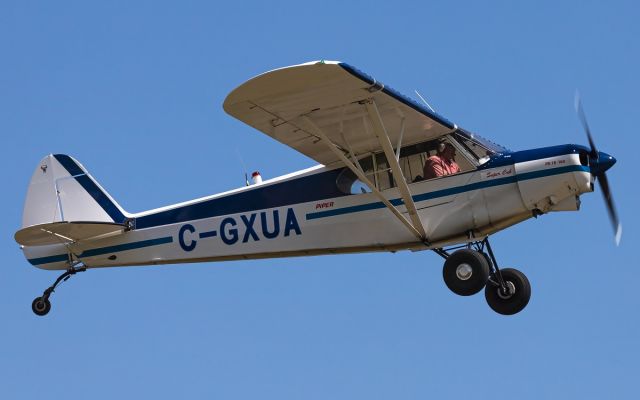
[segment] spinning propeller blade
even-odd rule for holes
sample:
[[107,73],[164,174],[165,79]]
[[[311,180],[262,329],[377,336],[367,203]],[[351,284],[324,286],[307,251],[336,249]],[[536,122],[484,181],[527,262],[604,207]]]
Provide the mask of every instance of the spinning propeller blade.
[[590,147],[591,148],[590,157],[597,159],[598,157],[598,153],[589,127],[586,118],[581,102],[581,100],[578,92],[576,92],[575,97],[575,105],[576,111],[585,131],[586,132]]
[[622,227],[619,221],[615,206],[613,202],[612,196],[609,185],[608,180],[605,173],[603,173],[597,177],[600,185],[602,189],[603,196],[606,203],[610,221],[611,221],[615,232],[615,237],[616,245],[620,245],[619,244],[621,237],[622,231]]
[[615,158],[603,152],[599,152],[596,147],[587,122],[586,116],[583,109],[580,98],[576,91],[575,102],[576,111],[588,138],[590,149],[589,158],[592,174],[596,179],[600,185],[607,209],[609,217],[614,229],[616,245],[619,245],[622,233],[622,227],[614,204],[610,187],[605,171],[615,164]]

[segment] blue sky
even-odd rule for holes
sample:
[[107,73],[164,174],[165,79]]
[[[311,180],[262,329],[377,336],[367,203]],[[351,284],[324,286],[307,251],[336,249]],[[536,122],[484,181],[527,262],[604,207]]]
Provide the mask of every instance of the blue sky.
[[[0,129],[4,150],[5,192],[0,201],[7,214],[1,227],[3,266],[0,270],[0,397],[13,399],[56,398],[111,398],[340,399],[496,398],[501,392],[524,399],[557,398],[636,398],[640,338],[636,216],[639,193],[633,168],[639,143],[637,127],[640,60],[638,6],[633,2],[413,2],[164,2],[6,1],[0,2]],[[491,241],[501,264],[524,270],[534,287],[531,302],[521,314],[507,318],[491,312],[481,294],[465,299],[449,293],[441,279],[441,259],[432,253],[369,254],[96,270],[73,277],[53,295],[53,311],[44,319],[32,315],[30,304],[58,275],[30,267],[12,238],[20,223],[26,185],[39,160],[48,153],[67,153],[77,158],[128,211],[136,212],[238,187],[244,182],[239,153],[250,171],[260,170],[265,179],[314,165],[312,161],[226,115],[221,106],[227,93],[249,78],[266,70],[318,59],[336,59],[350,63],[407,95],[418,89],[438,112],[460,125],[515,150],[565,143],[587,143],[573,108],[574,91],[580,89],[597,146],[619,159],[608,175],[625,230],[620,247],[616,247],[600,193],[583,195],[581,212],[547,215],[496,234]]]

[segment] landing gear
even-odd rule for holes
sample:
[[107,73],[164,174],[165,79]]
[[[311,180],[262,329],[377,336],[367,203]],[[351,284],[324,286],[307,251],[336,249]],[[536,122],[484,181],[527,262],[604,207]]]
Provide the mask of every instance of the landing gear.
[[450,290],[459,295],[464,296],[469,296],[475,294],[484,289],[490,274],[490,268],[487,260],[482,253],[469,249],[462,249],[455,252],[445,260],[443,271],[443,276],[445,283]]
[[503,315],[512,315],[517,313],[524,309],[530,300],[531,292],[531,286],[526,276],[521,272],[515,269],[508,268],[501,270],[502,277],[505,283],[506,290],[499,285],[487,285],[485,289],[485,298],[490,307],[496,312]]
[[73,275],[79,272],[82,272],[86,270],[85,266],[71,266],[67,271],[57,278],[53,285],[48,288],[44,291],[43,295],[34,299],[32,303],[32,310],[36,315],[41,316],[48,314],[51,308],[51,304],[49,300],[50,295],[54,292],[56,287],[61,283],[69,279]]
[[[531,295],[531,286],[525,275],[516,269],[508,268],[500,270],[487,237],[480,241],[472,242],[464,246],[447,250],[439,248],[433,250],[445,259],[443,270],[443,277],[446,285],[453,292],[462,296],[469,296],[477,293],[484,288],[486,301],[495,312],[504,315],[513,315],[523,310],[528,303]],[[449,250],[457,250],[450,255]]]
[[36,297],[32,303],[32,309],[35,314],[39,316],[43,316],[47,314],[50,310],[51,308],[51,304],[49,300],[43,296],[43,297]]

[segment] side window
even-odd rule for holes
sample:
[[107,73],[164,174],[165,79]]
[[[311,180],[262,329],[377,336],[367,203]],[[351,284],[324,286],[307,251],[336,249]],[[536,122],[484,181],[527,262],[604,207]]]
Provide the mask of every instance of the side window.
[[[371,192],[371,189],[363,182],[347,167],[345,167],[336,179],[336,185],[341,192],[349,194],[359,194]],[[373,164],[372,157],[367,157],[358,161],[365,173],[365,176],[375,184],[375,175],[373,169]]]
[[401,168],[408,184],[424,180],[424,168],[428,158],[436,153],[436,149],[437,143],[431,141],[429,142],[425,142],[405,147],[401,151],[399,162]]
[[356,194],[369,193],[371,192],[370,188],[355,175],[349,168],[345,167],[342,171],[338,176],[336,180],[337,187],[341,192],[349,194]]
[[[430,157],[438,155],[444,144],[451,147],[450,153],[453,157],[453,161],[457,166],[459,172],[467,171],[474,168],[474,164],[463,154],[457,151],[458,147],[463,149],[463,153],[469,152],[464,145],[454,141],[452,137],[447,136],[439,139],[423,142],[404,147],[400,151],[399,164],[407,184],[435,178],[433,175],[425,177],[425,173],[431,173],[425,168]],[[385,190],[397,186],[390,167],[384,154],[378,153],[359,160],[366,177],[380,190]],[[370,188],[361,181],[349,168],[345,167],[336,180],[337,188],[344,193],[358,194],[371,192]],[[449,163],[445,169],[450,168]]]
[[379,190],[386,190],[396,185],[393,181],[393,178],[391,169],[384,154],[374,154],[374,158],[376,162],[375,179],[376,179],[375,183]]
[[424,166],[429,155],[426,151],[418,153],[403,157],[400,158],[400,166],[406,179],[407,183],[412,183],[421,180],[423,173]]
[[446,136],[441,138],[408,146],[402,149],[400,159],[400,164],[404,175],[408,183],[418,182],[424,180],[428,180],[442,176],[472,170],[475,166],[467,157],[469,156],[468,151],[459,143],[449,136]]

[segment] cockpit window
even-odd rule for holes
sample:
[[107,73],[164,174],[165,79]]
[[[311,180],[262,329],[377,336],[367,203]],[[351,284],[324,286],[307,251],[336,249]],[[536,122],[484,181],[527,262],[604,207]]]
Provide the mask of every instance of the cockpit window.
[[[402,147],[399,156],[399,165],[408,184],[473,170],[488,160],[491,155],[506,152],[505,148],[482,139],[468,132],[460,129],[450,135],[446,135],[438,139],[422,142]],[[362,158],[358,161],[363,173],[378,190],[385,190],[396,186],[395,178],[383,152]],[[349,168],[345,167],[338,177],[336,183],[338,187],[343,193],[358,194],[371,192],[370,188],[355,175]],[[447,164],[440,162],[444,148],[447,148],[451,158]],[[432,165],[437,162],[441,165]]]

